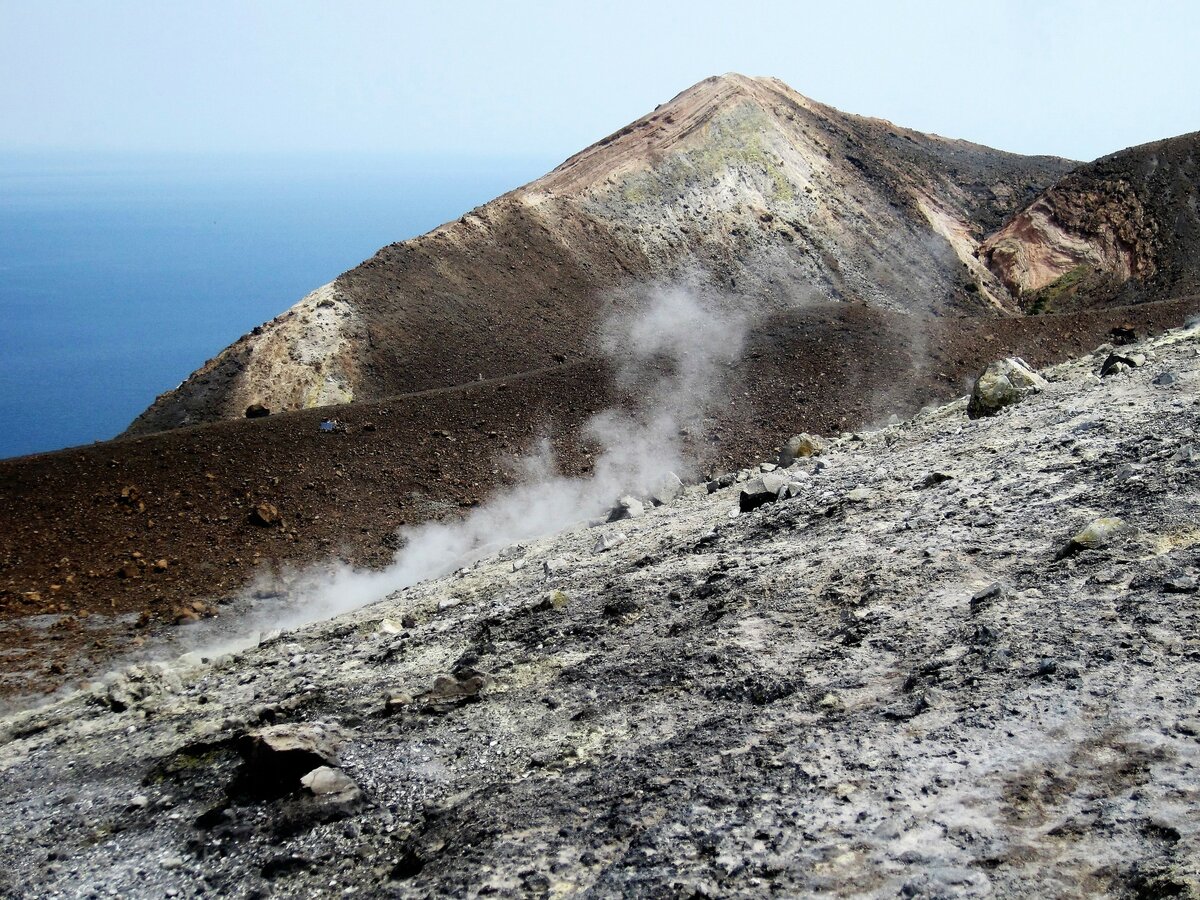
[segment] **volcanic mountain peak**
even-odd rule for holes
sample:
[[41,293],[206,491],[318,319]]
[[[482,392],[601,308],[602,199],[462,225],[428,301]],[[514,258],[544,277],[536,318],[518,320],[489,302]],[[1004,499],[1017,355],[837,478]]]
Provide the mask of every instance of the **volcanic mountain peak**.
[[716,119],[741,116],[761,125],[778,104],[776,91],[783,90],[793,104],[809,107],[812,102],[774,79],[763,79],[731,73],[708,78],[687,89],[649,113],[571,157],[546,176],[530,185],[530,189],[576,193],[603,188],[607,180],[657,164],[664,155],[687,150],[710,139],[703,129]]
[[598,322],[634,302],[645,284],[683,283],[769,318],[815,301],[853,301],[905,313],[1013,314],[1016,308],[1000,280],[976,257],[981,240],[1072,165],[1063,159],[1021,157],[898,128],[884,121],[848,115],[805,98],[777,80],[732,74],[704,80],[628,126],[570,158],[550,173],[422,236],[387,247],[325,288],[318,308],[310,298],[231,346],[175,390],[160,397],[128,430],[136,434],[241,415],[252,403],[283,411],[347,399],[371,399],[531,371],[595,354]]

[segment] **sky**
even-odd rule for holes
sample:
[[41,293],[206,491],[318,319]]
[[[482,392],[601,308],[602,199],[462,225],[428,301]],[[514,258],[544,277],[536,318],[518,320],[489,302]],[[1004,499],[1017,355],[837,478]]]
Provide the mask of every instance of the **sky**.
[[1090,159],[1127,146],[1200,128],[1199,52],[1200,2],[1061,0],[973,2],[623,2],[421,2],[270,0],[0,0],[0,151],[239,154],[319,153],[411,156],[563,159],[711,74],[776,75],[805,95],[850,112],[887,118],[901,125],[1014,151]]

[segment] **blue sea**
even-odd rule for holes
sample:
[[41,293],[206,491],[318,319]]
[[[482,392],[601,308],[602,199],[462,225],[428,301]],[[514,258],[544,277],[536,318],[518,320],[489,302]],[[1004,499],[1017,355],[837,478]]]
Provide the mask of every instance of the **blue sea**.
[[554,160],[273,157],[152,157],[0,154],[0,458],[46,451],[114,437],[161,392],[172,388],[227,344],[389,243],[418,235],[549,170]]

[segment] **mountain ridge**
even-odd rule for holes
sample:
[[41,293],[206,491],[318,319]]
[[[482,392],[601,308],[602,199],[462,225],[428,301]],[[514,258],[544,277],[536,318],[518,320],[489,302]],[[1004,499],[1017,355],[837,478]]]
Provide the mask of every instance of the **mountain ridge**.
[[786,308],[809,299],[857,299],[894,308],[1009,312],[1000,283],[972,254],[984,232],[1071,167],[1068,160],[1020,157],[841,113],[799,95],[776,80],[732,75],[709,78],[560,164],[548,174],[409,241],[387,247],[223,351],[177,389],[161,396],[127,431],[132,434],[240,415],[251,402],[282,410],[404,393],[539,367],[558,354],[572,359],[589,353],[597,322],[641,283],[681,282],[700,292],[722,292],[747,305]]
[[[400,527],[454,519],[515,479],[514,459],[534,455],[546,437],[564,472],[579,478],[592,471],[595,446],[585,428],[591,416],[637,403],[637,392],[617,378],[621,348],[597,345],[604,325],[635,311],[664,281],[749,324],[743,358],[728,369],[720,405],[680,436],[694,475],[764,452],[799,430],[832,435],[879,424],[957,395],[997,356],[1017,355],[1037,365],[1177,325],[1200,310],[1200,294],[1178,294],[1197,268],[1191,233],[1159,228],[1153,247],[1156,273],[1107,293],[1086,280],[1047,299],[1006,292],[985,241],[1071,179],[1120,180],[1158,222],[1194,194],[1188,140],[1170,139],[1146,155],[1116,153],[1098,170],[1048,158],[1029,167],[1026,159],[825,109],[772,80],[735,76],[696,85],[643,119],[688,111],[708,118],[668,155],[650,160],[638,127],[581,152],[594,156],[619,145],[621,177],[579,180],[595,189],[584,197],[549,191],[534,181],[413,240],[393,244],[225,350],[114,442],[0,462],[0,699],[49,689],[78,678],[149,636],[236,604],[258,577],[337,558],[361,567],[387,565]],[[592,157],[577,154],[555,169],[555,178],[576,179]],[[243,418],[246,405],[275,403],[268,418]],[[667,325],[682,333],[705,330],[685,316]],[[1033,238],[1016,235],[1022,253],[1037,250]]]

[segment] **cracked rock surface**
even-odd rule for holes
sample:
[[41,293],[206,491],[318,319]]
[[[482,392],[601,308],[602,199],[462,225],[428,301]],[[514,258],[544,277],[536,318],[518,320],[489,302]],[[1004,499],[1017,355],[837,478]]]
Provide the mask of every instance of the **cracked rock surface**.
[[989,418],[968,421],[963,399],[899,425],[836,442],[822,455],[779,470],[780,498],[740,513],[741,484],[697,486],[621,525],[623,542],[597,550],[605,526],[578,529],[490,557],[444,580],[417,585],[348,616],[278,637],[204,667],[144,668],[52,706],[0,720],[1,885],[9,896],[801,896],[1197,896],[1200,889],[1200,452],[1200,331],[1191,328],[1138,345],[1146,364],[1101,380],[1106,350],[1045,371],[1046,388]]

